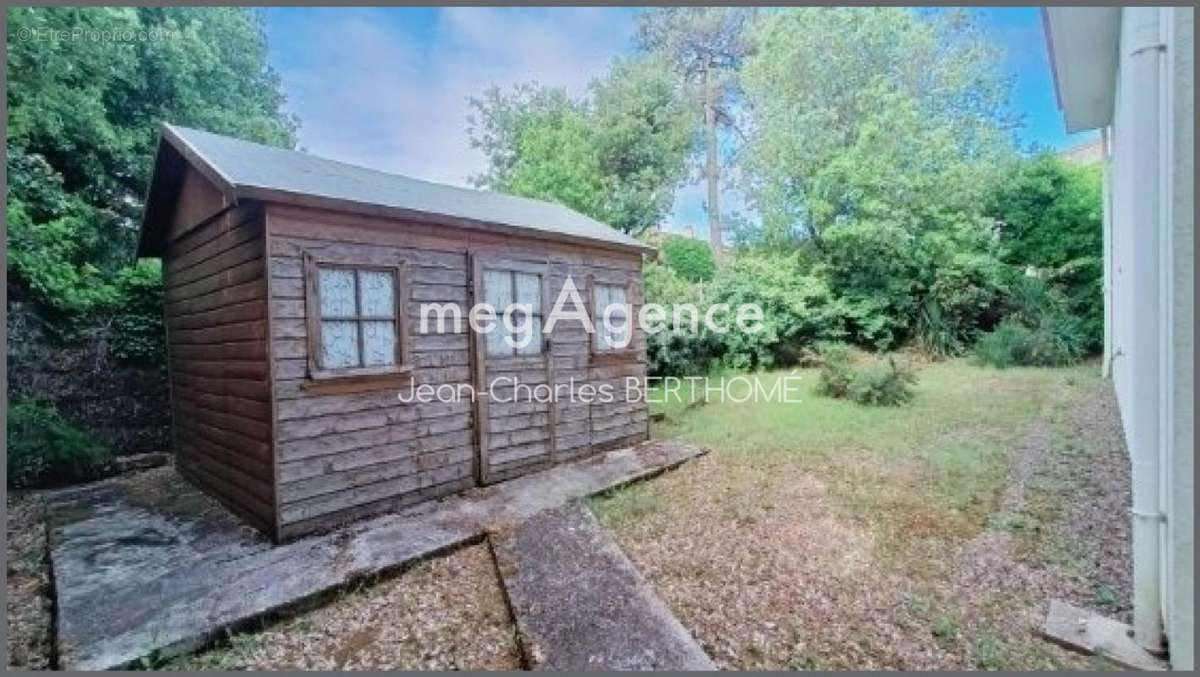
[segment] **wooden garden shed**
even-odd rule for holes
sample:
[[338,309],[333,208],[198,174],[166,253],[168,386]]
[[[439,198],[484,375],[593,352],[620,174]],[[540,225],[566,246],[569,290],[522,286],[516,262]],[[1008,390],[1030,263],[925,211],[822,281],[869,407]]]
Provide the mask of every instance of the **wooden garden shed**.
[[[645,339],[633,319],[641,306],[643,243],[558,204],[430,183],[191,129],[164,124],[141,230],[138,256],[163,259],[174,451],[180,473],[277,541],[541,469],[565,460],[644,440],[648,435],[646,403],[627,392],[628,379],[645,377]],[[522,318],[536,335],[568,278],[578,288],[592,318],[610,303],[632,306],[627,347],[613,349],[613,336],[586,333],[582,319],[560,323],[523,347],[512,347],[499,332],[476,334],[466,316],[476,301],[527,303],[533,317]],[[422,326],[420,313],[434,303],[460,306],[461,321]],[[562,396],[550,402],[522,391],[516,385],[559,384]],[[423,383],[439,391],[432,401],[401,401]],[[584,384],[613,393],[611,397],[571,397]],[[450,389],[473,396],[445,398]]]

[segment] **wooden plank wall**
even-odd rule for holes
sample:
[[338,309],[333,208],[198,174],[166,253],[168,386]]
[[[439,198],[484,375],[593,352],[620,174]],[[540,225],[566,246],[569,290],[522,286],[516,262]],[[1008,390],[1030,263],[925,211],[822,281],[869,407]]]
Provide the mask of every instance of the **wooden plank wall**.
[[165,298],[174,435],[178,471],[267,534],[276,534],[272,419],[267,352],[267,305],[262,208],[238,208],[195,228],[188,229],[168,244],[164,260]]
[[[474,404],[470,401],[403,404],[397,400],[397,388],[342,395],[314,394],[304,390],[308,348],[301,260],[305,250],[372,265],[406,262],[409,285],[410,357],[416,385],[471,384],[468,328],[464,323],[443,333],[421,331],[419,309],[422,302],[455,302],[468,309],[470,254],[485,250],[488,256],[550,259],[549,292],[555,296],[570,273],[585,301],[590,299],[586,278],[593,269],[618,270],[638,278],[636,303],[640,306],[640,256],[550,249],[546,243],[489,237],[468,231],[272,206],[268,208],[271,328],[275,383],[280,534],[282,539],[460,491],[475,485]],[[604,405],[558,404],[555,461],[581,457],[600,445],[645,440],[647,425],[645,403]],[[545,426],[546,405],[523,402],[490,406],[489,425],[501,479],[530,472],[549,464],[548,445],[534,430]],[[589,336],[577,325],[560,325],[552,337],[556,381],[566,383],[573,375],[578,382],[644,374],[644,362],[591,366]],[[523,383],[545,383],[545,368],[520,373]],[[635,345],[644,352],[644,337],[635,333]]]

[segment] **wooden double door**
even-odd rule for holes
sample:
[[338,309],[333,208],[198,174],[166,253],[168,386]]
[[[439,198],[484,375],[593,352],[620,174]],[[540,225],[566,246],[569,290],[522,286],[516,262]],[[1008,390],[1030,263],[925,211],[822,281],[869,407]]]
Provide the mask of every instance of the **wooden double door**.
[[[472,377],[475,390],[476,478],[480,484],[487,484],[534,471],[552,464],[555,459],[555,422],[553,340],[542,328],[553,304],[548,262],[476,254],[471,257],[472,305],[486,303],[495,311],[490,331],[475,331],[469,322]],[[511,321],[503,320],[507,310]]]

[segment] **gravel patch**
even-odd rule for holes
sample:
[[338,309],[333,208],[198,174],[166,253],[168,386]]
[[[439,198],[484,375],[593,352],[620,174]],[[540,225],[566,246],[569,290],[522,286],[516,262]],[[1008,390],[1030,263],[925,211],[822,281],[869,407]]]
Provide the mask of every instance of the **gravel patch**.
[[45,532],[43,525],[43,504],[35,494],[16,494],[11,491],[6,504],[7,520],[7,628],[8,670],[48,670],[51,665],[51,611],[49,571],[46,561]]
[[767,461],[724,464],[719,458],[707,457],[655,481],[656,507],[639,509],[637,519],[625,519],[618,511],[602,509],[624,549],[720,667],[728,669],[802,668],[931,668],[945,663],[941,649],[921,635],[916,618],[905,605],[909,582],[874,564],[872,536],[857,525],[835,518],[825,486],[816,477]]
[[[1066,600],[1124,622],[1130,621],[1131,567],[1129,523],[1130,488],[1129,465],[1110,382],[1098,381],[1059,399],[1059,406],[1034,422],[1011,459],[1009,480],[987,530],[965,544],[955,557],[955,576],[951,586],[941,593],[955,596],[972,631],[994,635],[1007,653],[1035,653],[1036,667],[1096,667],[1095,661],[1031,641],[1052,599]],[[978,645],[966,647],[976,664],[986,668],[991,656],[981,655]]]
[[165,666],[171,669],[271,670],[290,669],[349,670],[512,670],[521,668],[514,631],[487,545],[465,547],[449,555],[421,563],[402,574],[346,594],[328,604],[254,633],[235,636],[223,645],[198,655],[179,659]]

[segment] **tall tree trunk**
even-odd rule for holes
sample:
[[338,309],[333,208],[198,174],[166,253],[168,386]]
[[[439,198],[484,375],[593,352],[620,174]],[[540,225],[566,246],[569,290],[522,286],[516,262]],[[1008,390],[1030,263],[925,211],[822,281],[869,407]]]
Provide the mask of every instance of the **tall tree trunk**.
[[718,158],[717,135],[716,90],[715,80],[711,67],[704,71],[704,102],[705,124],[706,160],[705,174],[707,179],[709,235],[714,258],[719,261],[723,258],[722,234],[720,216],[719,190],[720,170]]

